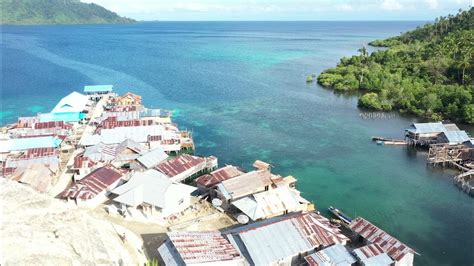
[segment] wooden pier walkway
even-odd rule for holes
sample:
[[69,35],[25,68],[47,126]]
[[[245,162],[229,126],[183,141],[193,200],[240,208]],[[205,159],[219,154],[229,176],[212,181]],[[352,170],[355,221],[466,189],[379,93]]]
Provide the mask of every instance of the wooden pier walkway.
[[372,141],[374,141],[378,143],[389,145],[407,145],[407,143],[405,140],[397,139],[388,138],[382,137],[372,137]]

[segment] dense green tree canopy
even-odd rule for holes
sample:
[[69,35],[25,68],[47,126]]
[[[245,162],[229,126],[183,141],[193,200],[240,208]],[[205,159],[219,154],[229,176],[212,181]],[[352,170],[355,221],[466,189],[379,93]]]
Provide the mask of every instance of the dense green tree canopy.
[[330,87],[340,91],[353,90],[362,90],[366,92],[359,100],[359,107],[381,110],[389,110],[394,109],[434,119],[448,119],[474,124],[474,7],[467,11],[460,11],[456,16],[441,17],[433,23],[385,40],[376,40],[369,44],[375,46],[388,47],[388,49],[377,51],[369,55],[365,47],[359,50],[360,54],[347,58],[342,58],[337,67],[326,70],[318,76],[318,83],[326,87]]
[[131,23],[135,20],[118,16],[117,14],[106,9],[98,5],[92,3],[90,4],[82,3],[78,0],[0,0],[0,15],[2,24],[91,24],[114,23]]

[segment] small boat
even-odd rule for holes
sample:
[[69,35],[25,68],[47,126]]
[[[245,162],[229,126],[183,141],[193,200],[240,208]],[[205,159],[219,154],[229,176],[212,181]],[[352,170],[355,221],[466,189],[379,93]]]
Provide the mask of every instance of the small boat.
[[349,224],[352,222],[352,218],[351,218],[345,214],[341,211],[337,209],[332,206],[331,205],[328,209],[333,215],[340,219],[343,223],[348,225]]

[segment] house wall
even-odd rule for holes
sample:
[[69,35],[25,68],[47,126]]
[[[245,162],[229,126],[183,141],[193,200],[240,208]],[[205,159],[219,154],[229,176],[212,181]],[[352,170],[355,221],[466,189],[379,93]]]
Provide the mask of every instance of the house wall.
[[407,253],[402,259],[394,263],[396,264],[393,265],[398,266],[411,266],[413,265],[414,255],[413,253]]
[[91,199],[85,200],[80,199],[76,199],[77,206],[89,208],[94,208],[107,201],[108,200],[108,196],[110,193],[110,191],[117,187],[121,183],[122,179],[120,178],[112,184],[105,190],[99,193],[98,195]]
[[191,196],[189,195],[183,195],[183,193],[176,193],[176,191],[170,189],[166,191],[165,198],[165,202],[166,206],[162,210],[162,215],[163,217],[167,217],[173,214],[178,213],[189,207],[191,204]]
[[210,262],[200,263],[186,264],[186,266],[222,266],[242,266],[249,265],[243,258],[239,260],[224,261]]

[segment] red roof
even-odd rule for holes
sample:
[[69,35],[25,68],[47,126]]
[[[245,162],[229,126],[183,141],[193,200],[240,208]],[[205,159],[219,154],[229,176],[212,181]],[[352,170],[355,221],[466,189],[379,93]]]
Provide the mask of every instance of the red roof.
[[385,252],[379,245],[375,244],[369,244],[369,245],[358,248],[366,257],[367,258],[369,258],[377,256]]
[[44,129],[55,128],[59,128],[68,129],[72,127],[72,125],[64,122],[65,121],[53,121],[49,122],[39,122],[34,124],[34,129]]
[[108,188],[113,184],[119,180],[123,175],[119,170],[111,166],[105,166],[95,170],[85,177],[68,188],[62,193],[62,197],[67,198],[79,198],[85,200],[93,198]]
[[207,161],[203,158],[186,154],[184,154],[161,163],[156,167],[156,169],[168,176],[173,177],[190,169],[206,162]]
[[223,167],[214,171],[209,174],[204,175],[200,177],[196,180],[197,185],[208,188],[212,187],[225,180],[227,180],[240,175],[244,174],[245,173],[237,168],[237,167],[230,165]]
[[237,259],[242,259],[240,254],[232,244],[222,236],[219,231],[204,231],[202,232],[171,232],[167,235],[183,260],[187,264],[195,264],[211,262],[227,261]]
[[[117,117],[111,116],[101,122],[98,128],[105,129],[112,129],[118,127],[130,127],[145,126],[149,126],[157,124],[152,120],[151,119],[147,120],[143,120],[137,119],[119,121],[118,122]],[[101,130],[96,130],[99,131]]]
[[350,223],[350,229],[357,233],[370,242],[376,244],[393,259],[397,261],[401,260],[407,253],[415,253],[415,251],[397,239],[393,237],[384,231],[363,218],[358,217]]
[[26,150],[24,158],[27,159],[35,158],[46,157],[54,155],[59,155],[59,150],[56,148],[50,147],[46,148],[44,147],[42,148],[35,148]]
[[111,107],[109,111],[112,112],[126,112],[135,111],[137,110],[137,106],[115,106]]
[[90,168],[97,164],[95,162],[91,160],[87,157],[84,157],[83,154],[79,154],[74,158],[74,162],[73,169]]
[[316,213],[312,212],[295,216],[291,218],[292,223],[296,226],[301,235],[304,235],[309,243],[314,247],[323,246],[329,246],[338,243],[344,243],[349,239],[341,233],[339,229],[333,227],[328,219]]

